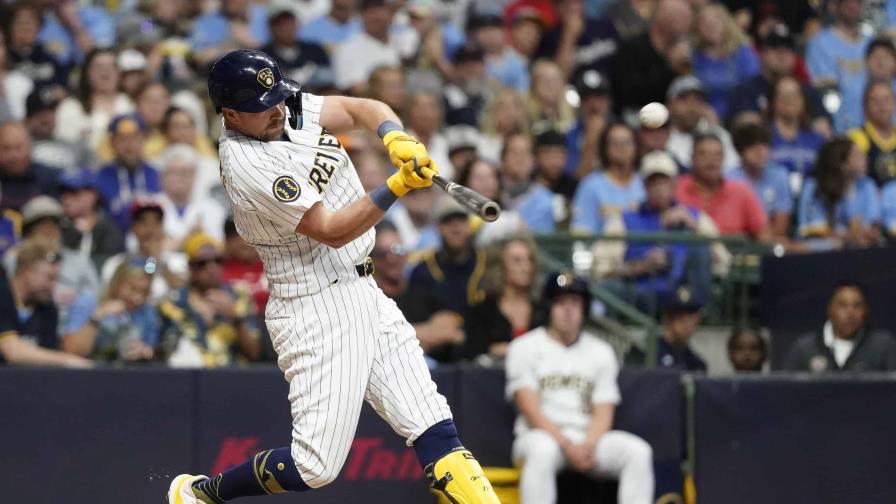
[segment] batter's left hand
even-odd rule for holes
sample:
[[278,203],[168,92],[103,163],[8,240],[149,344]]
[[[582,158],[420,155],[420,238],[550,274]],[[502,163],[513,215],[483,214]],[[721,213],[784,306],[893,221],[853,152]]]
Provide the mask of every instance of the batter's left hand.
[[429,165],[429,155],[424,145],[415,138],[400,130],[395,130],[387,133],[383,138],[383,142],[387,149],[392,163],[396,168],[400,168],[406,163],[416,161],[416,166],[423,167]]

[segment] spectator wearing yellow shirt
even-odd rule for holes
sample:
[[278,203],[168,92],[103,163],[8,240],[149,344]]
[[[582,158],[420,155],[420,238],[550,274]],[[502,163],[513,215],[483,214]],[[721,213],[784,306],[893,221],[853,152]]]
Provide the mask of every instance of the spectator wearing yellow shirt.
[[872,81],[866,87],[863,98],[865,121],[862,126],[849,131],[848,136],[868,156],[868,174],[880,187],[896,178],[896,126],[893,122],[893,117],[896,110],[896,96],[892,87],[892,83],[887,81]]

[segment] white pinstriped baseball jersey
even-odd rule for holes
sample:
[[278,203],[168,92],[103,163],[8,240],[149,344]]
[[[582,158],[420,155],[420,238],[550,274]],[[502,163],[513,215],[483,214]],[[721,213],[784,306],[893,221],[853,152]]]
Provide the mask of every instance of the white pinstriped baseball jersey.
[[285,126],[289,141],[262,142],[225,129],[219,147],[224,185],[231,200],[235,224],[240,235],[257,250],[263,262],[272,294],[266,310],[266,323],[281,369],[290,385],[289,397],[293,422],[291,452],[302,478],[313,489],[328,484],[337,476],[349,453],[364,400],[409,444],[434,423],[451,418],[450,409],[431,378],[414,330],[392,300],[385,296],[371,277],[360,278],[355,268],[373,248],[374,229],[337,250],[294,231],[305,212],[318,201],[335,211],[366,195],[346,150],[319,125],[323,97],[307,94],[302,95],[303,125],[298,131]]
[[323,129],[319,123],[323,100],[321,96],[302,93],[302,124],[300,130],[284,127],[290,141],[260,141],[225,128],[221,136],[219,148],[222,180],[231,201],[234,221],[239,234],[257,250],[263,261],[272,296],[288,298],[314,293],[335,282],[357,278],[355,265],[360,264],[372,249],[374,238],[373,228],[341,248],[335,249],[295,232],[298,223],[306,210],[319,201],[333,211],[341,208],[366,195],[350,158],[337,139]]

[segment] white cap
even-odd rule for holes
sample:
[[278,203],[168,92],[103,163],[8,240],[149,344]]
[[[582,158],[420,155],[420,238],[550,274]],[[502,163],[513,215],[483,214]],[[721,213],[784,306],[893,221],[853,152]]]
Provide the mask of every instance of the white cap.
[[651,175],[661,174],[671,178],[677,177],[678,167],[671,155],[664,151],[656,150],[648,153],[642,157],[640,164],[639,174],[642,180],[647,180]]
[[120,72],[125,72],[144,70],[146,66],[146,58],[141,52],[134,49],[125,49],[120,52],[118,56],[117,63]]

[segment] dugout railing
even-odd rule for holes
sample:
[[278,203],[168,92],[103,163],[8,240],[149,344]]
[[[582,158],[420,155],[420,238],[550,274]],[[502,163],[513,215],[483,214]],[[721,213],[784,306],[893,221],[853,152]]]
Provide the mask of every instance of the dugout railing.
[[[673,247],[689,250],[704,250],[708,265],[689,265],[685,267],[709,267],[705,285],[694,285],[694,278],[683,278],[682,284],[703,290],[702,297],[705,301],[702,323],[709,325],[755,325],[759,316],[760,257],[773,251],[770,244],[755,241],[743,236],[706,237],[684,232],[660,232],[656,233],[631,233],[623,235],[560,233],[536,236],[541,270],[570,270],[589,278],[594,296],[602,305],[604,317],[599,317],[596,321],[628,361],[653,365],[656,361],[656,339],[659,329],[658,321],[662,300],[658,289],[650,289],[650,284],[660,281],[660,275],[650,274],[635,279],[614,277],[609,279],[595,277],[596,261],[600,260],[600,253],[595,254],[595,244],[622,241],[628,246],[647,245],[668,249]],[[635,329],[639,337],[607,326],[619,323]],[[718,251],[723,246],[725,264],[719,264],[711,249]]]

